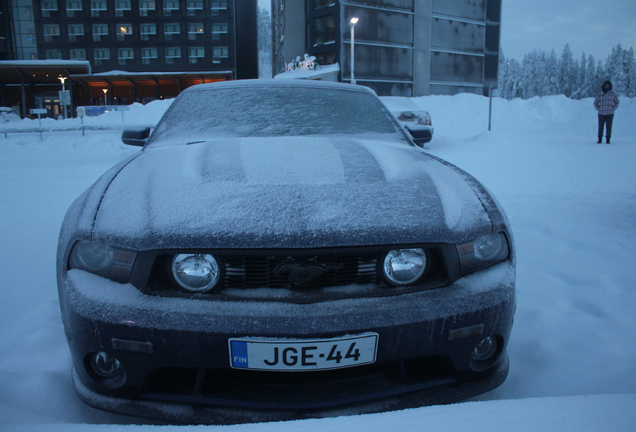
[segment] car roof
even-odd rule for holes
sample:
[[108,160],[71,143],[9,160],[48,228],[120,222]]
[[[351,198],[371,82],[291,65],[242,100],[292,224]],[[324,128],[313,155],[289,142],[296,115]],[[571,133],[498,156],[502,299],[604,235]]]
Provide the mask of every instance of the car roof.
[[247,80],[225,81],[220,82],[196,85],[188,88],[182,93],[189,92],[205,91],[210,90],[224,88],[304,88],[327,89],[358,92],[376,95],[374,91],[367,87],[343,83],[308,80],[284,80],[262,79],[255,79],[253,80]]

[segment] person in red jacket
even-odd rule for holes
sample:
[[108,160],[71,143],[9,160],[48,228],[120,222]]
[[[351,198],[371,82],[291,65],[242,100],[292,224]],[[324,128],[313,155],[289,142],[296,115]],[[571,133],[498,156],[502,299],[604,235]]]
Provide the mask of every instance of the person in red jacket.
[[597,95],[593,104],[598,113],[598,139],[597,143],[601,143],[603,134],[604,126],[606,126],[606,144],[610,144],[610,142],[614,112],[619,106],[619,100],[617,95],[612,90],[612,83],[608,80],[602,85],[602,92]]

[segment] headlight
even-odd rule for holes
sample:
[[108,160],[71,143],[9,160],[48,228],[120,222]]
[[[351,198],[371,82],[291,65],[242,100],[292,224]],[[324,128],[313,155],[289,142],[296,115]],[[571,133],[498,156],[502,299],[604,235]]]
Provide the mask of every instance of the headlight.
[[492,233],[478,237],[475,241],[457,246],[461,262],[462,270],[463,274],[466,275],[495,264],[508,258],[509,254],[508,243],[506,237],[503,233]]
[[423,274],[426,268],[427,259],[424,250],[417,248],[412,249],[400,249],[390,251],[386,256],[383,263],[383,271],[384,275],[389,282],[394,285],[402,286],[411,284],[417,281]]
[[207,292],[218,286],[221,279],[221,268],[217,260],[211,254],[179,254],[174,257],[171,267],[172,275],[179,286],[190,292]]
[[104,243],[84,241],[79,241],[73,246],[69,260],[69,269],[80,269],[118,282],[125,283],[129,281],[130,276],[136,255],[134,251],[113,247]]

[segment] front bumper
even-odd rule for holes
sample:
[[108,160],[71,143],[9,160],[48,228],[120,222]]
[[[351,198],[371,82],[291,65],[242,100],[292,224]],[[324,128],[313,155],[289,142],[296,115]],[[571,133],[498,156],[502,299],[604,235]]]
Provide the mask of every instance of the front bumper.
[[[79,396],[88,404],[108,411],[185,423],[231,423],[279,420],[373,412],[458,401],[495,388],[505,380],[508,368],[506,348],[512,325],[515,306],[514,287],[514,268],[507,262],[461,279],[448,287],[400,295],[305,304],[266,302],[224,302],[148,296],[130,284],[118,284],[79,270],[71,270],[64,279],[60,297],[65,327],[74,363],[74,383]],[[257,337],[302,339],[335,337],[371,332],[379,334],[376,362],[372,365],[329,371],[301,372],[261,372],[230,369],[228,339],[235,337]],[[104,351],[117,358],[126,370],[126,381],[117,388],[110,388],[92,373],[87,360],[90,353]],[[499,345],[497,355],[485,362],[475,362],[469,357],[476,345],[487,335],[496,338]]]

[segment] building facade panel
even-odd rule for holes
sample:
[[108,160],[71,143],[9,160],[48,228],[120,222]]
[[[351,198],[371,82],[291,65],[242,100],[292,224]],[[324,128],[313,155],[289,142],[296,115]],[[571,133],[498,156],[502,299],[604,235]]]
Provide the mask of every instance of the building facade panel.
[[469,23],[450,19],[436,18],[431,19],[431,30],[432,40],[431,45],[433,49],[444,49],[477,53],[483,53],[485,41],[485,25]]
[[485,20],[486,0],[432,0],[432,13],[450,16],[472,20],[476,20],[481,21]]

